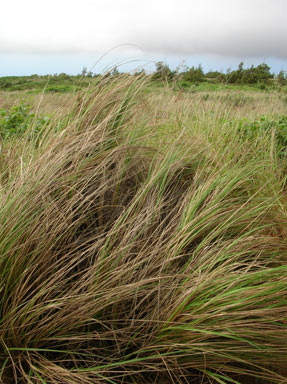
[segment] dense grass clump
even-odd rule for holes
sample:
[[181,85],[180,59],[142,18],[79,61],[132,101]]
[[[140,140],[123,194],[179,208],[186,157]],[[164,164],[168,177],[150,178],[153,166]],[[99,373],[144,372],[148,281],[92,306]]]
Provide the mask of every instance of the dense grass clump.
[[[142,83],[125,78],[104,84],[78,97],[69,115],[59,124],[51,119],[34,148],[26,146],[25,156],[18,150],[13,172],[2,181],[1,195],[0,234],[0,379],[4,383],[280,383],[286,382],[287,346],[287,278],[285,226],[286,216],[281,184],[282,175],[276,157],[266,138],[261,143],[269,155],[254,155],[259,139],[251,138],[248,143],[230,136],[230,148],[223,143],[225,132],[182,128],[177,136],[158,147],[155,127],[144,114],[146,104],[141,93]],[[243,153],[236,153],[236,162],[231,154],[235,147]]]

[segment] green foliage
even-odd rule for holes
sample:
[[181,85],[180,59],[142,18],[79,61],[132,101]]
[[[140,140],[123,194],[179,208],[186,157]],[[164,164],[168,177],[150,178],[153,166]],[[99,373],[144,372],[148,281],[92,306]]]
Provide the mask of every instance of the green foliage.
[[[282,87],[287,84],[286,72],[283,70],[276,76],[270,72],[270,67],[265,63],[248,68],[244,68],[244,62],[239,63],[238,69],[233,71],[229,70],[225,73],[211,70],[205,74],[201,65],[189,67],[185,65],[179,67],[175,70],[170,69],[169,65],[161,61],[155,64],[156,68],[151,77],[142,70],[135,73],[136,77],[139,75],[149,77],[156,83],[160,84],[165,83],[172,83],[176,87],[185,88],[189,88],[191,84],[199,85],[203,83],[215,84],[220,83],[224,85],[249,85],[264,90],[269,86],[273,84]],[[93,73],[92,71],[88,71],[84,66],[80,74],[73,76],[64,73],[42,76],[34,74],[30,76],[24,76],[20,77],[16,76],[0,77],[0,90],[6,91],[29,90],[35,90],[39,91],[46,90],[53,92],[71,92],[77,89],[82,89],[91,85],[96,84],[99,80],[104,79],[110,76],[114,77],[120,74],[116,67],[102,75]]]
[[204,73],[201,65],[197,66],[199,67],[194,67],[194,66],[188,69],[187,71],[183,73],[182,78],[185,81],[189,82],[198,83],[204,81]]
[[277,78],[277,80],[279,84],[280,85],[282,86],[287,84],[287,76],[286,71],[281,70],[278,75]]
[[267,64],[263,63],[254,68],[253,64],[250,68],[244,69],[243,66],[243,61],[239,65],[237,70],[231,72],[227,75],[227,79],[228,83],[234,84],[267,84],[270,80],[274,78],[274,75],[270,73],[270,68]]
[[19,136],[25,133],[29,127],[33,126],[33,132],[38,133],[45,124],[49,121],[49,117],[35,117],[35,114],[31,112],[31,106],[23,102],[21,104],[13,106],[8,110],[2,109],[0,111],[0,136],[2,139],[6,139],[15,135]]
[[46,90],[54,92],[71,92],[77,89],[81,89],[89,86],[91,81],[95,81],[92,77],[92,72],[88,72],[83,76],[71,76],[65,73],[56,74],[51,76],[40,76],[36,75],[17,77],[18,76],[8,77],[4,77],[0,78],[0,90],[7,91],[30,90],[34,90],[41,91]]
[[[271,68],[265,63],[260,64],[257,66],[252,65],[250,68],[244,68],[244,62],[240,63],[237,70],[232,71],[228,70],[226,74],[218,71],[210,71],[205,74],[201,65],[190,67],[184,66],[182,71],[176,76],[176,72],[171,71],[168,65],[162,62],[158,62],[156,65],[156,70],[152,76],[153,80],[165,81],[176,80],[179,86],[186,89],[190,83],[197,85],[202,82],[247,85],[258,86],[260,90],[265,90],[267,85],[271,84],[275,77],[270,71]],[[286,77],[283,70],[277,77],[279,85],[284,85],[286,81]]]
[[212,82],[221,83],[225,83],[226,81],[226,74],[222,73],[218,71],[209,71],[209,72],[205,74],[205,80]]
[[175,73],[171,71],[171,70],[168,65],[160,61],[156,63],[156,70],[152,77],[153,80],[157,80],[164,81],[164,82],[172,80],[174,77]]
[[228,73],[227,77],[227,81],[230,83],[241,83],[242,81],[242,77],[244,72],[243,67],[243,63],[242,61],[239,65],[237,70],[233,71]]
[[62,93],[73,92],[81,89],[80,88],[78,85],[78,87],[73,85],[58,84],[54,84],[49,86],[48,86],[45,91],[48,92],[53,92]]
[[242,122],[239,126],[239,131],[244,137],[248,139],[252,139],[262,134],[266,135],[270,135],[274,134],[277,150],[279,157],[287,157],[287,115],[280,116],[275,119],[271,119],[264,115],[257,120],[251,123]]

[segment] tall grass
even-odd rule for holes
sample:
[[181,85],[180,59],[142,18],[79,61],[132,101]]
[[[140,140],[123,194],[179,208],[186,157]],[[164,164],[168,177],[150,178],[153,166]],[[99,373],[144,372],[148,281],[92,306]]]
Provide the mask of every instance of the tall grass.
[[[25,157],[17,152],[16,165],[2,183],[0,223],[1,227],[0,238],[0,380],[6,383],[286,383],[287,345],[286,311],[287,307],[287,279],[285,227],[286,213],[280,171],[272,141],[267,136],[242,142],[234,130],[229,132],[219,126],[187,126],[181,114],[168,126],[177,125],[171,138],[161,142],[155,128],[164,129],[149,121],[144,112],[143,83],[124,78],[102,84],[77,98],[68,117],[61,122],[52,120],[35,145],[26,146]],[[258,140],[264,153],[258,156]]]

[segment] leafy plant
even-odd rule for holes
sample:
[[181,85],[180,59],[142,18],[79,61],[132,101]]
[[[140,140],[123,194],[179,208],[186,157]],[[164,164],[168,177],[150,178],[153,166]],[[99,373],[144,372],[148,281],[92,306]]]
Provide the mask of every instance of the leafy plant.
[[38,133],[44,125],[48,122],[49,118],[48,116],[36,117],[35,115],[31,110],[31,106],[28,104],[23,102],[18,105],[12,106],[9,110],[3,109],[0,110],[0,135],[2,139],[5,139],[15,135],[21,135],[25,133],[29,127],[33,124],[33,129],[34,133]]
[[172,80],[175,74],[169,67],[168,65],[160,61],[156,63],[156,70],[152,77],[154,79],[152,80],[157,80],[164,81],[164,82]]
[[282,86],[287,84],[287,76],[286,71],[281,70],[277,76],[277,80],[280,85]]
[[184,81],[190,82],[197,83],[204,81],[204,74],[203,69],[201,65],[200,65],[197,67],[192,66],[194,67],[189,68],[187,72],[183,73],[182,77]]
[[275,138],[278,154],[281,157],[287,155],[287,115],[282,115],[275,119],[271,119],[264,115],[262,115],[259,119],[251,123],[244,123],[239,125],[239,131],[243,137],[250,139],[255,137],[261,134],[268,134],[272,135],[273,131]]

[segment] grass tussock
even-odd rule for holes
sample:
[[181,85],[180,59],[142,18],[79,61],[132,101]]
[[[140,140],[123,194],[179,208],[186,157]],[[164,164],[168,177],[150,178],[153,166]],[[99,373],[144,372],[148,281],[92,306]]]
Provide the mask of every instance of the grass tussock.
[[[105,84],[78,97],[70,113],[60,125],[53,120],[37,140],[37,147],[27,149],[25,156],[19,155],[12,173],[2,182],[0,225],[0,380],[4,383],[286,383],[287,345],[287,279],[285,226],[286,218],[281,184],[274,172],[274,156],[262,156],[259,160],[252,142],[236,162],[231,159],[237,139],[234,135],[229,148],[225,146],[225,164],[218,144],[225,131],[215,133],[183,130],[173,142],[159,148],[155,144],[154,126],[148,131],[148,122],[143,113],[142,83],[125,79]],[[261,146],[267,148],[265,137]]]

